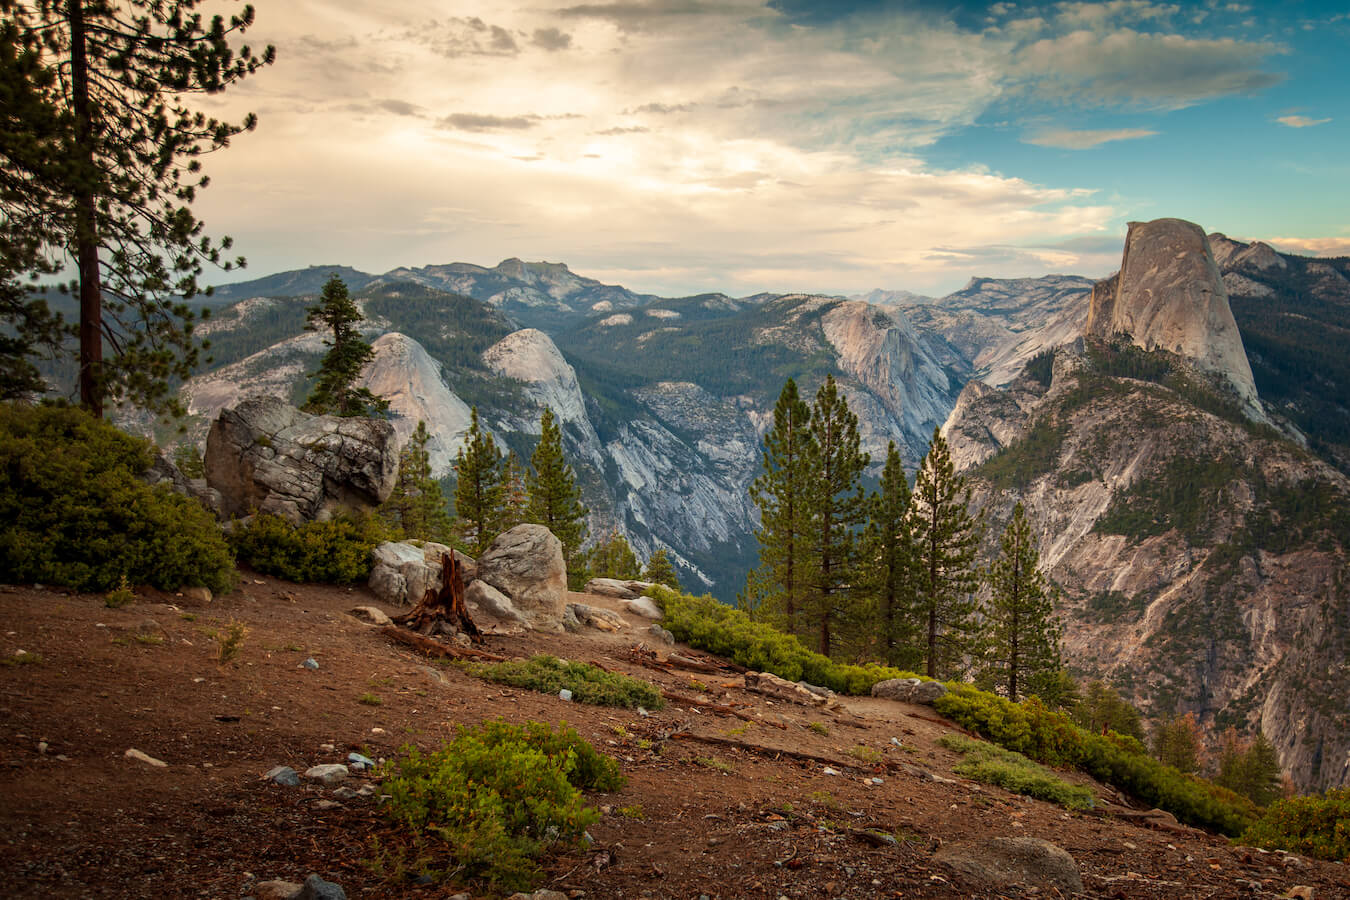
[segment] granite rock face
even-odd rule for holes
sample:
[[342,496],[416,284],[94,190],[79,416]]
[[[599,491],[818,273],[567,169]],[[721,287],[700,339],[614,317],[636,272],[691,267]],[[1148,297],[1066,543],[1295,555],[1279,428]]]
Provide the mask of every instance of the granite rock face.
[[1198,369],[1220,376],[1232,387],[1250,419],[1265,421],[1242,340],[1228,301],[1228,293],[1205,232],[1198,225],[1176,218],[1129,224],[1120,273],[1094,287],[1085,330],[1088,335],[1107,339],[1124,333],[1145,350],[1162,349],[1192,361]]
[[567,599],[566,571],[561,541],[542,525],[526,524],[517,526],[497,537],[478,561],[477,578],[496,589],[510,599],[512,605],[536,630],[561,631]]
[[254,397],[221,412],[208,433],[204,462],[207,484],[220,494],[223,515],[244,517],[257,512],[276,514],[294,523],[331,518],[337,512],[372,508],[388,498],[397,477],[398,455],[392,426],[385,420],[309,415],[274,397]]

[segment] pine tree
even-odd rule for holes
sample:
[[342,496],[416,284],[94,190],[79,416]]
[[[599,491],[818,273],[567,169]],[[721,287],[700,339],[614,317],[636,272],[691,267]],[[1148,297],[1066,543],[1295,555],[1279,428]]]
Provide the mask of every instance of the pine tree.
[[503,499],[495,528],[499,534],[527,521],[527,512],[529,499],[525,473],[519,457],[514,450],[510,450],[504,459],[502,473]]
[[979,522],[969,513],[970,491],[963,476],[956,475],[945,440],[937,428],[919,469],[911,502],[910,520],[915,549],[917,610],[921,615],[927,674],[931,677],[956,675],[964,656],[974,648],[976,604],[972,596],[978,582],[974,558],[980,538]]
[[748,577],[745,604],[752,613],[776,624],[790,634],[803,634],[799,613],[806,586],[807,522],[806,498],[809,491],[811,447],[810,409],[800,397],[795,380],[788,379],[776,403],[773,428],[765,435],[762,460],[763,471],[751,485],[751,497],[760,510],[761,522],[756,534],[759,545],[759,567]]
[[642,576],[642,580],[667,586],[677,591],[681,590],[677,574],[664,548],[658,548],[650,556]]
[[589,555],[589,567],[595,577],[629,580],[639,578],[639,568],[636,556],[624,535],[615,527],[608,536],[593,547]]
[[1219,759],[1219,770],[1214,780],[1219,785],[1249,798],[1258,806],[1267,806],[1281,795],[1281,772],[1277,751],[1261,730],[1254,739],[1249,741],[1242,739],[1231,726],[1223,736]]
[[451,530],[451,523],[441,485],[432,475],[428,447],[430,436],[424,421],[419,420],[417,427],[400,453],[399,475],[394,490],[381,509],[385,519],[406,537],[440,542],[446,540]]
[[364,317],[350,296],[346,285],[339,276],[334,275],[325,283],[317,304],[307,307],[306,330],[331,332],[331,337],[325,337],[324,342],[329,349],[313,376],[317,379],[303,407],[307,411],[318,414],[332,414],[344,417],[372,415],[387,410],[389,404],[364,387],[356,388],[355,383],[374,355],[371,345],[363,340],[356,326]]
[[1052,593],[1039,569],[1039,556],[1023,504],[1018,502],[1001,539],[999,556],[989,570],[990,598],[985,610],[987,664],[996,681],[1014,703],[1019,697],[1019,690],[1036,692],[1035,684],[1062,668],[1060,645],[1062,630],[1054,614]]
[[837,627],[852,617],[858,576],[856,534],[865,517],[866,503],[860,480],[870,457],[861,451],[856,416],[852,413],[832,376],[828,376],[818,392],[811,413],[807,465],[810,476],[806,498],[806,530],[810,567],[803,606],[809,628],[815,633],[818,653],[828,656],[834,648]]
[[497,448],[493,437],[481,427],[476,405],[471,411],[471,426],[457,455],[455,466],[457,477],[455,504],[458,532],[467,543],[469,553],[476,558],[484,552],[496,536],[493,526],[499,519],[504,493],[502,481],[502,454]]
[[527,501],[525,521],[545,526],[562,542],[570,586],[578,590],[587,578],[588,574],[581,548],[587,534],[586,518],[590,510],[580,502],[580,493],[573,470],[564,458],[560,426],[547,406],[541,414],[541,437],[531,457],[531,469],[526,476]]
[[1153,753],[1158,760],[1183,772],[1189,774],[1198,772],[1201,766],[1201,757],[1203,745],[1203,734],[1193,712],[1188,713],[1174,717],[1158,726],[1154,736]]
[[1086,686],[1083,699],[1073,710],[1072,717],[1077,724],[1094,733],[1110,730],[1143,741],[1144,735],[1138,710],[1122,698],[1116,689],[1102,681],[1096,679]]
[[[239,125],[222,122],[186,107],[185,95],[220,92],[275,59],[273,47],[256,56],[246,45],[236,52],[229,41],[253,25],[252,5],[227,20],[217,15],[204,22],[197,0],[41,0],[33,2],[0,1],[0,90],[5,101],[0,188],[0,249],[17,252],[22,271],[51,271],[57,258],[74,260],[77,275],[67,287],[80,296],[79,383],[81,404],[100,417],[107,402],[128,399],[146,408],[182,412],[169,384],[192,373],[202,347],[193,336],[194,315],[185,301],[199,293],[198,278],[206,261],[228,269],[244,261],[223,259],[231,240],[210,241],[189,206],[206,183],[199,156],[226,146],[232,137],[256,125],[251,113]],[[29,124],[26,133],[9,127],[14,118]]]
[[875,598],[880,656],[889,665],[910,669],[917,667],[921,659],[917,646],[918,633],[914,618],[915,595],[914,550],[909,517],[911,493],[899,453],[893,441],[889,445],[878,492],[869,497],[869,515],[863,543],[863,581],[870,595]]
[[41,356],[51,359],[61,356],[65,339],[75,333],[59,313],[52,313],[44,299],[34,295],[10,275],[4,260],[0,259],[0,371],[0,401],[27,399],[46,391],[48,386],[31,358]]

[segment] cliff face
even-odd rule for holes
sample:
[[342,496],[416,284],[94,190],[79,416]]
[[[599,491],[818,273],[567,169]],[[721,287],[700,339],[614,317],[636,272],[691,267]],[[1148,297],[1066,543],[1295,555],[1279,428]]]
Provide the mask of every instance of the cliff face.
[[1086,334],[1107,339],[1125,333],[1144,350],[1162,349],[1192,361],[1199,369],[1223,377],[1235,392],[1250,418],[1265,421],[1239,330],[1232,314],[1222,276],[1204,231],[1198,225],[1178,219],[1162,219],[1129,225],[1120,273],[1093,290],[1085,328]]

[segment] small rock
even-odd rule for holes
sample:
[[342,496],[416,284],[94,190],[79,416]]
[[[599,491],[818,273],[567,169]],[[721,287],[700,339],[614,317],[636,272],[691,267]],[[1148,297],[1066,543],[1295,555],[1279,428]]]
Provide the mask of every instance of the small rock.
[[319,749],[324,752],[332,752],[336,750],[336,746],[331,743],[323,743],[319,745]]
[[347,900],[347,896],[342,888],[335,883],[326,881],[316,874],[310,874],[306,880],[295,900]]
[[973,881],[1000,892],[1014,885],[1024,884],[1043,889],[1053,888],[1064,894],[1082,893],[1084,889],[1077,863],[1067,851],[1046,841],[1029,837],[1004,837],[975,842],[956,843],[945,846],[934,856],[934,860],[945,865]]
[[652,620],[659,621],[665,617],[659,606],[650,597],[639,597],[636,599],[625,601],[625,607],[628,612]]
[[351,752],[348,756],[348,762],[352,769],[358,772],[369,770],[375,768],[375,762],[362,754],[355,752]]
[[[265,779],[282,786],[291,787],[299,786],[301,782],[299,777],[295,770],[288,766],[277,766],[268,771],[264,777]],[[296,888],[298,891],[299,887],[297,884]]]
[[319,663],[311,657],[304,660],[301,666],[306,669],[313,670],[319,669]]
[[376,626],[382,626],[391,624],[391,620],[389,616],[381,610],[372,606],[356,606],[350,612],[351,615],[360,620]]
[[271,880],[258,883],[252,890],[252,895],[258,900],[291,900],[302,891],[302,884],[280,880]]
[[341,803],[332,800],[324,799],[314,802],[314,809],[321,811],[329,811],[342,808]]
[[1315,891],[1313,887],[1304,885],[1297,885],[1288,889],[1284,894],[1280,895],[1280,900],[1315,900]]
[[377,788],[371,784],[365,784],[356,791],[357,796],[364,798],[372,796],[377,793]]
[[305,772],[305,777],[312,780],[320,781],[326,785],[331,786],[347,778],[349,774],[347,766],[339,764],[326,764],[312,767]]
[[48,742],[44,741],[40,741],[37,746],[38,753],[44,755],[48,752],[49,748]]
[[567,701],[571,701],[573,697],[572,692],[568,689],[564,689],[566,688],[560,690],[558,695],[561,700]]
[[840,772],[832,767],[826,766],[823,770],[823,774],[829,776],[836,776],[840,775]]
[[213,599],[212,591],[205,587],[183,587],[181,592],[185,598],[198,603],[211,603]]
[[168,767],[167,763],[150,756],[137,749],[132,748],[125,751],[124,758],[136,760],[154,767]]
[[673,633],[667,629],[663,628],[660,624],[653,623],[648,630],[648,633],[659,642],[668,645],[675,645],[675,640]]
[[346,786],[340,786],[333,791],[333,796],[339,800],[351,800],[356,799],[361,796],[358,791]]

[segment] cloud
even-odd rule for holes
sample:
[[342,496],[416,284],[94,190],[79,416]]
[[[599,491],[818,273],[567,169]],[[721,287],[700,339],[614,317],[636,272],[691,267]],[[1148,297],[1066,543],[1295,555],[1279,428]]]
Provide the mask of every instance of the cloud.
[[452,59],[467,56],[515,56],[521,51],[512,32],[501,25],[490,24],[477,17],[453,17],[443,21],[435,20],[420,23],[402,33],[401,39],[426,46],[441,56]]
[[687,112],[692,109],[693,105],[688,103],[674,104],[669,104],[658,102],[651,102],[624,110],[624,115],[642,114],[668,115],[678,113]]
[[645,2],[583,4],[564,8],[557,11],[558,16],[574,19],[595,19],[607,21],[623,32],[639,32],[666,26],[669,22],[681,20],[774,18],[778,16],[763,3],[756,0],[717,2],[702,2],[698,0],[649,0]]
[[1284,76],[1263,69],[1264,60],[1283,51],[1275,44],[1245,42],[1232,39],[1191,38],[1178,34],[1160,34],[1121,29],[1106,34],[1083,29],[1032,42],[1016,52],[1010,74],[1028,84],[1040,97],[1060,102],[1106,105],[1130,104],[1165,109],[1178,109],[1225,95],[1254,93],[1280,82]]
[[1323,118],[1317,119],[1311,118],[1301,115],[1287,115],[1276,118],[1276,121],[1288,127],[1295,128],[1302,128],[1316,126],[1330,122],[1332,118]]
[[506,117],[488,114],[456,113],[438,119],[437,126],[442,129],[475,132],[481,132],[503,130],[522,130],[536,127],[542,119],[537,115],[523,115]]
[[572,44],[572,36],[555,27],[534,29],[531,44],[551,52],[569,49]]
[[1044,130],[1023,137],[1021,142],[1041,146],[1075,150],[1085,150],[1110,142],[1143,138],[1158,135],[1156,131],[1137,128],[1105,129],[1097,130],[1075,130],[1062,128]]
[[627,127],[618,126],[594,132],[594,134],[604,136],[615,136],[631,134],[640,134],[650,132],[649,128],[642,126],[635,126]]
[[1325,257],[1350,257],[1350,237],[1305,238],[1278,237],[1267,239],[1267,243],[1284,252],[1302,255]]

